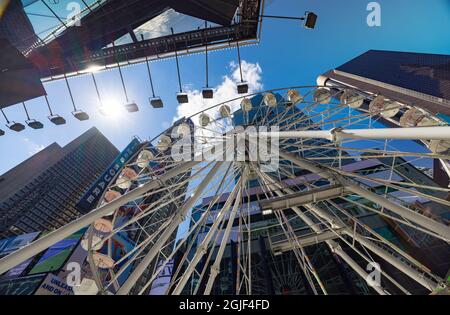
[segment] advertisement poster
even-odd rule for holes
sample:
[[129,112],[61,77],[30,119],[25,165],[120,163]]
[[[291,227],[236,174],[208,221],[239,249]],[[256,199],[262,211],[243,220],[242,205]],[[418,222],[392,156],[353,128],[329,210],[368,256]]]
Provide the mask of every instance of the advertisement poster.
[[48,272],[57,271],[61,269],[65,263],[67,259],[72,253],[75,248],[78,244],[86,229],[84,229],[57,243],[48,249],[42,256],[32,269],[29,274],[47,273]]
[[74,295],[72,287],[68,286],[62,279],[57,276],[49,273],[34,295],[50,295],[57,296]]
[[37,232],[33,233],[11,237],[6,239],[0,240],[0,257],[5,256],[15,251],[28,245],[35,240],[38,235],[40,234],[40,232]]
[[116,159],[111,165],[104,173],[99,179],[88,191],[81,199],[76,206],[78,210],[82,211],[86,213],[90,211],[98,202],[103,193],[110,183],[121,170],[128,161],[137,151],[141,147],[141,143],[135,138]]

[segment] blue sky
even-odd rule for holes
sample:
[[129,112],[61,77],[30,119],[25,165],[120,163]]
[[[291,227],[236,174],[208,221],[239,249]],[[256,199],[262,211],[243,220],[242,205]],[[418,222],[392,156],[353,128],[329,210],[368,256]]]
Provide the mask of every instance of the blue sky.
[[[366,26],[368,0],[322,1],[290,0],[269,0],[265,13],[275,15],[301,15],[307,10],[316,12],[319,16],[317,29],[312,31],[302,29],[296,21],[264,20],[261,45],[242,48],[242,58],[251,64],[258,64],[259,68],[249,68],[257,87],[268,89],[290,86],[314,84],[318,75],[343,63],[370,49],[405,51],[444,54],[450,54],[450,42],[448,34],[450,27],[450,0],[380,0],[382,11],[382,26],[373,28]],[[102,117],[96,109],[97,99],[91,77],[85,76],[70,79],[77,106],[91,114],[91,121],[79,122],[71,116],[72,107],[64,81],[47,83],[46,87],[54,112],[64,116],[69,123],[64,126],[53,126],[47,119],[48,114],[44,99],[40,98],[27,102],[30,115],[44,122],[45,128],[39,131],[27,129],[21,133],[14,133],[8,130],[6,135],[0,138],[0,175],[55,141],[63,146],[94,125],[111,140],[119,149],[123,149],[135,134],[143,139],[152,138],[168,127],[176,115],[178,106],[175,96],[178,89],[174,59],[152,63],[156,92],[165,100],[165,108],[161,110],[152,109],[149,105],[150,90],[145,65],[134,65],[123,70],[130,98],[139,104],[141,111],[136,114],[121,113],[119,117]],[[204,55],[184,57],[180,59],[182,78],[187,89],[198,90],[204,86]],[[210,57],[210,85],[224,85],[224,76],[231,76],[232,68],[229,63],[236,61],[236,50],[213,52]],[[125,102],[117,69],[96,74],[101,96],[119,103]],[[25,121],[25,114],[20,104],[4,110],[9,119],[21,122]],[[195,112],[203,105],[197,100],[183,110]],[[1,129],[7,129],[2,124]]]

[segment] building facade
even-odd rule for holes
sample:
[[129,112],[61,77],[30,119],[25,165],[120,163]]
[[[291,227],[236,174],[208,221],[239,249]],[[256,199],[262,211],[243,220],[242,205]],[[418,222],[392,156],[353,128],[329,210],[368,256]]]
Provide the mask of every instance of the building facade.
[[91,185],[105,170],[111,163],[119,152],[110,141],[94,127],[66,146],[61,148],[56,142],[6,173],[0,176],[0,235],[5,236],[18,235],[37,231],[48,232],[63,226],[83,214],[76,207],[79,200]]
[[328,83],[334,82],[353,87],[371,94],[382,95],[390,99],[396,100],[406,104],[414,104],[436,115],[450,116],[450,55],[441,55],[416,53],[371,50],[338,67],[319,76],[318,85],[328,85]]

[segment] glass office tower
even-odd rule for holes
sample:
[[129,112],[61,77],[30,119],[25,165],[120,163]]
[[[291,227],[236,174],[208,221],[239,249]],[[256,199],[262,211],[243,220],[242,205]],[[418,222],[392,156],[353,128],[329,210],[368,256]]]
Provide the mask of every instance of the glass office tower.
[[39,231],[45,232],[54,230],[70,222],[83,214],[77,209],[76,205],[85,192],[110,164],[118,154],[118,150],[114,146],[99,130],[94,127],[61,149],[56,142],[6,173],[0,176],[0,236],[10,236]]

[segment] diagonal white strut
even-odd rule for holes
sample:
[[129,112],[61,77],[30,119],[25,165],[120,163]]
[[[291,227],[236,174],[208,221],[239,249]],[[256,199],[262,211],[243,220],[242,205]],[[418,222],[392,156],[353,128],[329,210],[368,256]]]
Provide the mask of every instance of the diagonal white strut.
[[139,264],[136,267],[118,291],[117,295],[127,295],[140,277],[145,271],[164,245],[182,222],[183,222],[190,209],[192,208],[202,195],[220,168],[223,164],[223,162],[217,162],[197,188],[193,196],[188,199],[181,209],[179,209],[178,214],[153,245],[149,251]]
[[398,204],[394,203],[389,200],[369,191],[364,189],[358,185],[351,182],[339,175],[318,167],[312,163],[301,158],[293,154],[280,150],[279,153],[282,158],[291,162],[304,169],[316,174],[333,182],[337,180],[345,187],[349,190],[387,209],[424,228],[441,236],[448,241],[450,238],[450,227],[418,213]]
[[450,127],[418,127],[416,128],[384,128],[362,129],[346,129],[318,130],[292,131],[268,132],[261,132],[256,135],[263,137],[278,137],[281,139],[293,139],[297,138],[314,139],[326,139],[332,141],[339,141],[345,139],[362,139],[383,140],[387,139],[398,140],[450,140]]
[[200,162],[193,161],[184,163],[170,170],[155,180],[152,180],[145,184],[105,205],[98,208],[76,220],[41,238],[27,246],[7,256],[0,260],[0,274],[4,273],[17,265],[39,253],[58,242],[68,237],[101,218],[124,205],[138,198],[149,191],[160,188],[164,182],[172,178],[189,170]]

